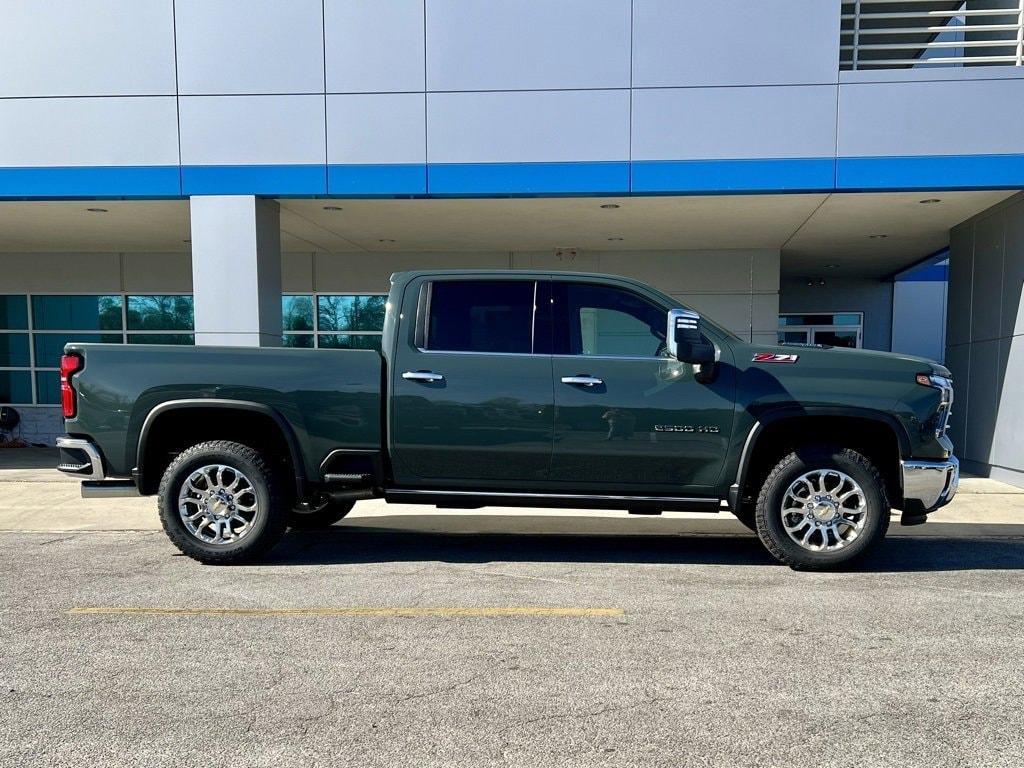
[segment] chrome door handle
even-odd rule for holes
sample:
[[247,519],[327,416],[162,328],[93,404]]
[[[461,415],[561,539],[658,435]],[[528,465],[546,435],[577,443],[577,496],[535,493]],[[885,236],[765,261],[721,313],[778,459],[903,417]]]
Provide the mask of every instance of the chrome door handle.
[[402,378],[406,380],[426,382],[438,382],[444,380],[444,375],[428,371],[407,371],[402,373]]
[[592,387],[597,385],[601,385],[604,383],[602,379],[583,374],[579,375],[561,377],[561,382],[565,384],[586,386],[587,387]]

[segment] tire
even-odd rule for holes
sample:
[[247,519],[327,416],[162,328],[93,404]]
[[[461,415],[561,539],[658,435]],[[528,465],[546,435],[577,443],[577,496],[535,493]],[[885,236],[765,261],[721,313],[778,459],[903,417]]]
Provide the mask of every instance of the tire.
[[287,505],[284,484],[258,452],[244,445],[227,441],[212,441],[199,444],[185,450],[174,459],[163,475],[158,492],[159,515],[165,532],[182,553],[205,564],[235,564],[254,561],[271,549],[281,539],[287,524]]
[[827,445],[812,445],[798,450],[782,458],[768,475],[760,491],[755,511],[757,532],[763,544],[776,559],[798,570],[821,570],[836,569],[854,562],[881,542],[888,530],[890,513],[885,484],[877,468],[863,455],[853,450]]
[[355,500],[341,502],[328,500],[320,500],[319,506],[316,502],[296,505],[289,514],[289,526],[294,529],[313,530],[327,528],[342,519],[354,508]]

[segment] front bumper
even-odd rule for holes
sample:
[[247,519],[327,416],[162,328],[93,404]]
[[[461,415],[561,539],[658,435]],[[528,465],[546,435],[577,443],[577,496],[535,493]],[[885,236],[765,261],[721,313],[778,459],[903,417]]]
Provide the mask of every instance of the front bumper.
[[949,503],[957,492],[960,477],[959,462],[954,455],[945,461],[906,460],[901,462],[904,504],[903,509],[904,514],[917,515],[924,515]]

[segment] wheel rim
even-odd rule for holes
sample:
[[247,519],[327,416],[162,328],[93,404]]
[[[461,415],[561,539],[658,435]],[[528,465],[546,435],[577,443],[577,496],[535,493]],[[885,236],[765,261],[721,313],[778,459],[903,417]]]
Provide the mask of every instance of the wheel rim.
[[221,464],[213,464],[204,466],[192,472],[182,485],[178,501],[179,514],[184,525],[191,535],[206,544],[215,545],[225,545],[234,543],[248,535],[253,528],[260,515],[260,506],[253,484],[245,474],[233,467]]
[[840,550],[852,544],[861,534],[867,517],[866,495],[858,483],[845,473],[832,469],[821,469],[808,472],[795,479],[785,493],[781,507],[781,515],[783,527],[790,539],[803,548],[815,552]]

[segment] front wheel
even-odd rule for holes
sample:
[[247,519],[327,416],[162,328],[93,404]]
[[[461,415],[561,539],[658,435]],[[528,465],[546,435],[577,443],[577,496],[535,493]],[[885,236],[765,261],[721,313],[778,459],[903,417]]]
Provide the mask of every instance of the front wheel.
[[824,570],[840,567],[857,559],[882,540],[888,528],[890,511],[884,482],[876,467],[863,455],[853,450],[830,446],[819,445],[802,448],[782,458],[767,477],[758,497],[755,514],[758,536],[772,555],[795,569]]
[[282,484],[260,453],[244,445],[227,441],[212,441],[196,445],[180,453],[171,463],[163,475],[158,492],[159,513],[164,530],[173,543],[185,554],[201,562],[211,564],[230,564],[253,561],[275,545],[285,530],[287,518]]

